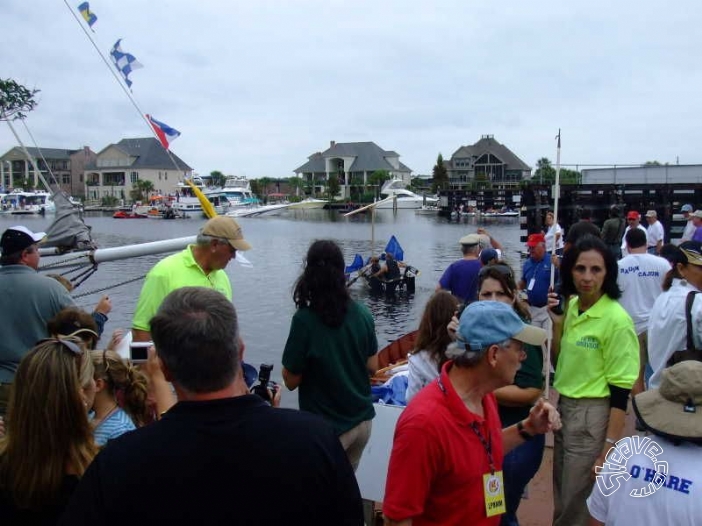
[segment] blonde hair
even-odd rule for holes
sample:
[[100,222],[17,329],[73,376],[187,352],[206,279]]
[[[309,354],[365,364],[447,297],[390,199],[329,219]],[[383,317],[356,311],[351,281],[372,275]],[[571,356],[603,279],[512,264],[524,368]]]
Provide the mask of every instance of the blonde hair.
[[102,379],[106,384],[108,392],[115,400],[121,408],[125,410],[137,427],[141,427],[150,421],[150,414],[147,402],[148,390],[148,378],[130,362],[123,359],[116,351],[106,350],[104,351],[91,351],[91,357],[94,368],[94,380]]
[[12,498],[17,507],[23,509],[38,509],[55,502],[67,472],[82,476],[98,451],[88,419],[86,406],[81,390],[92,382],[93,366],[85,351],[82,341],[76,338],[63,339],[82,351],[80,355],[74,353],[70,346],[57,339],[51,339],[40,342],[26,354],[19,364],[11,391],[8,405],[6,434],[0,441],[0,485]]

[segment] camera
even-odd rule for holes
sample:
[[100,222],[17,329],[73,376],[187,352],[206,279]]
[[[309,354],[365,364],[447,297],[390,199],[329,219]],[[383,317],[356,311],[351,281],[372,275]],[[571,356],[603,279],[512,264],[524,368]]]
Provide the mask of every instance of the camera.
[[251,388],[251,393],[257,395],[267,402],[272,403],[273,399],[279,388],[278,384],[270,380],[270,375],[273,368],[273,364],[261,364],[258,375],[258,383]]
[[565,301],[565,297],[561,294],[559,294],[558,297],[559,301],[558,305],[555,306],[550,308],[550,309],[553,313],[557,315],[561,315],[564,313]]
[[153,342],[149,341],[150,342],[131,342],[129,346],[129,356],[130,360],[134,363],[145,363],[148,358],[148,348],[153,346]]

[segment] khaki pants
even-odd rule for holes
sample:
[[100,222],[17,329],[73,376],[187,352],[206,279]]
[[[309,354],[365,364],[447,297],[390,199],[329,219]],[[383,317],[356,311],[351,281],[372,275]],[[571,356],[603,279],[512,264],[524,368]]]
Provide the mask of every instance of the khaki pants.
[[554,493],[554,517],[553,526],[587,526],[589,522],[589,514],[586,504],[586,500],[592,491],[594,480],[591,476],[592,467],[602,451],[605,441],[610,412],[609,399],[576,399],[560,396],[558,406],[563,426],[554,436],[554,469],[553,473]]
[[370,437],[372,420],[368,420],[362,422],[353,428],[339,436],[339,439],[355,472],[358,467],[364,449]]

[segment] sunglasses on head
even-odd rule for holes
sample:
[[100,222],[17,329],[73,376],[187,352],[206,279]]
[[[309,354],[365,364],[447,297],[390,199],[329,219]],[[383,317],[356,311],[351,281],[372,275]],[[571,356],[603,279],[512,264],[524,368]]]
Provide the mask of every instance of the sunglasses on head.
[[492,265],[487,265],[481,268],[477,277],[482,278],[486,274],[492,270],[494,270],[499,273],[508,277],[513,277],[512,269],[508,265],[500,264],[490,264]]
[[51,343],[57,343],[63,346],[65,349],[78,356],[82,356],[83,352],[82,348],[76,343],[70,340],[59,338],[48,338],[40,340],[36,344]]

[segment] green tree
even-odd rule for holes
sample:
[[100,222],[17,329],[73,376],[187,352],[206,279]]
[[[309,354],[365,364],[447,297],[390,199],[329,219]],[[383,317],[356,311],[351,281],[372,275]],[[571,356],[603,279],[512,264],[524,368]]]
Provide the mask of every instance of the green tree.
[[433,167],[432,174],[433,175],[432,192],[435,193],[440,189],[447,189],[449,182],[448,173],[444,163],[442,154],[439,152],[437,159],[436,165]]
[[305,188],[305,181],[302,177],[294,176],[287,179],[288,184],[290,188],[295,190],[295,195],[300,196],[300,190]]
[[130,192],[130,196],[133,201],[140,201],[144,202],[149,194],[149,193],[153,192],[154,188],[153,182],[146,180],[138,180],[133,186]]
[[553,184],[555,181],[556,170],[552,167],[551,162],[548,158],[544,157],[537,160],[537,168],[532,178],[535,183],[544,184]]
[[268,177],[262,177],[258,179],[262,193],[267,196],[269,192],[269,188],[268,188],[272,181],[272,179]]
[[0,120],[10,120],[21,119],[25,117],[26,112],[32,111],[36,107],[37,103],[33,98],[40,90],[31,90],[18,83],[11,79],[0,79]]
[[220,171],[212,171],[210,174],[212,181],[213,186],[223,187],[226,179],[226,176]]
[[327,182],[327,189],[326,194],[330,202],[339,194],[341,187],[339,179],[335,174],[331,174]]
[[390,180],[390,173],[386,170],[375,170],[368,179],[369,185],[375,186],[375,190],[376,198],[379,198],[380,190],[385,181]]

